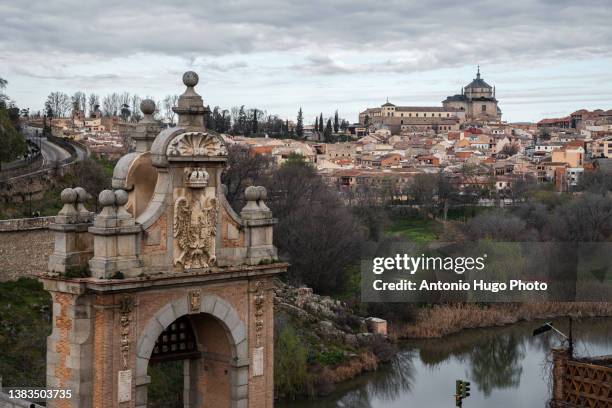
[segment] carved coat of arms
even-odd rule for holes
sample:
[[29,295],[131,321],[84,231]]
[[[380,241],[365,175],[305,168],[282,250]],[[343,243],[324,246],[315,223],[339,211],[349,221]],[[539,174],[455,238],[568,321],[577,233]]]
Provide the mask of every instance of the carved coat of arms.
[[200,200],[191,200],[186,197],[180,197],[175,201],[174,216],[174,237],[179,251],[174,258],[174,265],[182,264],[185,269],[206,268],[215,265],[216,260],[215,253],[216,222],[217,216],[217,199],[213,197],[204,197]]

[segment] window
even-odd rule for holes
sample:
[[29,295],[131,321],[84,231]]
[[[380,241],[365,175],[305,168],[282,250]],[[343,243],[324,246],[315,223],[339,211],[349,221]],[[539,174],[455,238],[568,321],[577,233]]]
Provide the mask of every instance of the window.
[[448,113],[445,115],[448,117],[451,115]]
[[481,111],[484,112],[486,111],[486,105],[481,105]]
[[409,117],[413,116],[411,115],[413,114],[409,113]]

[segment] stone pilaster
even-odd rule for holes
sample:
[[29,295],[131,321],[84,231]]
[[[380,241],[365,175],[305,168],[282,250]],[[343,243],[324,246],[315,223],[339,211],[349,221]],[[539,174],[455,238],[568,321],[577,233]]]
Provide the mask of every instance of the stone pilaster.
[[63,274],[82,267],[86,267],[88,260],[93,256],[92,238],[88,233],[88,229],[91,224],[92,214],[85,208],[84,203],[88,196],[84,189],[78,187],[74,189],[68,188],[63,190],[61,194],[61,199],[63,207],[48,228],[54,232],[54,253],[49,257],[48,268],[49,272]]
[[100,193],[99,200],[104,209],[96,216],[93,227],[88,228],[94,239],[94,256],[89,262],[92,277],[99,278],[112,278],[120,271],[124,277],[134,277],[140,275],[142,271],[142,262],[140,258],[140,239],[141,227],[135,223],[134,218],[126,211],[125,206],[128,200],[128,194],[123,190],[105,190]]
[[144,116],[142,120],[137,124],[135,129],[131,136],[131,137],[135,143],[135,152],[142,153],[149,151],[154,140],[161,129],[160,125],[153,117],[156,107],[154,101],[150,99],[145,99],[140,103],[140,108]]
[[273,244],[273,227],[278,221],[272,217],[270,209],[266,206],[264,201],[267,196],[267,192],[265,188],[261,186],[250,186],[245,191],[245,196],[247,203],[240,213],[245,225],[245,230],[247,253],[247,258],[246,262],[251,265],[256,265],[265,262],[273,262],[277,257],[277,251]]
[[68,399],[47,400],[47,406],[51,408],[92,408],[93,374],[92,370],[93,342],[93,329],[91,300],[89,296],[81,296],[78,286],[72,286],[61,281],[45,281],[45,288],[51,292],[53,301],[52,328],[52,333],[47,339],[47,388],[70,390],[73,397]]

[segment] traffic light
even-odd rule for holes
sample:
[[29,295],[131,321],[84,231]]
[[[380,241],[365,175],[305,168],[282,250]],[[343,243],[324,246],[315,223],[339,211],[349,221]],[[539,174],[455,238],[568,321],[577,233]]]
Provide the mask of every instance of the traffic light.
[[462,405],[462,400],[470,396],[470,382],[460,380],[456,380],[456,391],[455,395],[456,407],[461,407]]
[[462,382],[461,393],[461,399],[466,398],[470,396],[470,382]]
[[461,407],[462,405],[462,399],[461,395],[462,385],[462,380],[456,380],[456,390],[455,395],[456,407]]

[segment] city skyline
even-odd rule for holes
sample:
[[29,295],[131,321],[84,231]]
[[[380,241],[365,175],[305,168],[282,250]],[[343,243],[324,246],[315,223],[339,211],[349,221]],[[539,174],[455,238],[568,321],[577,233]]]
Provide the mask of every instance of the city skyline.
[[98,93],[127,92],[159,98],[175,92],[178,73],[194,69],[201,77],[199,89],[207,104],[227,108],[242,104],[292,119],[301,105],[308,124],[321,111],[327,116],[338,109],[341,116],[354,123],[360,110],[383,103],[387,98],[396,104],[440,106],[443,99],[456,93],[475,76],[479,64],[484,79],[496,88],[504,121],[536,121],[544,117],[564,116],[578,109],[609,109],[612,102],[612,29],[608,28],[612,10],[602,1],[590,1],[576,5],[570,2],[516,2],[505,4],[483,1],[469,8],[440,0],[423,7],[411,2],[389,2],[384,8],[357,2],[307,3],[269,1],[255,4],[236,2],[225,4],[193,2],[175,6],[160,2],[147,2],[147,8],[138,5],[105,3],[86,5],[68,2],[51,6],[33,0],[27,9],[0,2],[3,23],[0,27],[0,76],[9,81],[6,92],[20,106],[40,111],[50,91]]

